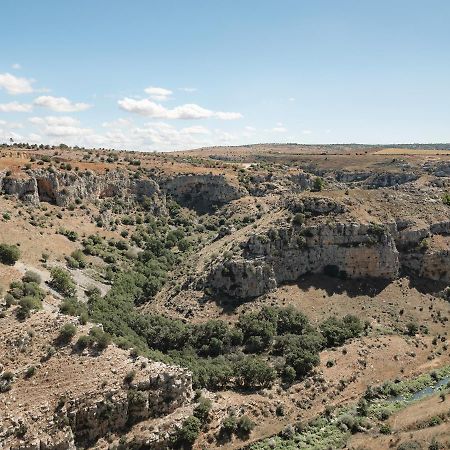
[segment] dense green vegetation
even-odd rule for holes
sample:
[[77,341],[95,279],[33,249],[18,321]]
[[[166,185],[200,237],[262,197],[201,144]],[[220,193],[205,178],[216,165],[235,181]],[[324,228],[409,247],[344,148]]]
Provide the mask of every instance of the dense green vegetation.
[[[63,312],[84,317],[88,314],[93,322],[101,323],[104,329],[122,348],[131,348],[152,358],[188,367],[193,373],[195,387],[207,387],[211,389],[232,388],[252,389],[270,386],[278,376],[288,383],[306,376],[319,362],[319,352],[327,346],[341,345],[346,340],[361,333],[363,328],[357,318],[349,316],[341,320],[331,318],[318,328],[312,326],[305,315],[292,308],[264,307],[259,311],[242,314],[236,325],[231,326],[223,320],[210,320],[201,324],[194,325],[153,313],[141,313],[135,306],[149,301],[162,287],[166,281],[168,272],[178,266],[189,252],[194,233],[192,222],[186,218],[177,204],[172,202],[168,205],[170,217],[156,220],[150,216],[123,216],[122,223],[138,223],[131,234],[123,233],[130,240],[106,240],[97,235],[91,235],[82,240],[83,254],[100,256],[109,265],[106,274],[111,280],[112,285],[110,290],[103,298],[97,290],[88,293],[89,299],[87,308],[72,298],[73,292],[70,276],[63,269],[53,269],[51,285],[67,297],[60,308]],[[75,266],[84,260],[79,253],[68,258],[69,265]],[[80,349],[91,345],[89,337],[85,337],[77,344]],[[141,251],[131,254],[131,246],[139,247]],[[118,212],[126,207],[117,203]]]
[[[139,272],[117,274],[113,287],[105,297],[94,295],[89,302],[89,311],[93,320],[103,324],[105,331],[120,339],[121,345],[126,344],[154,358],[175,362],[191,369],[194,375],[194,386],[215,389],[229,387],[258,388],[270,386],[279,374],[288,382],[306,376],[319,362],[319,351],[328,345],[340,345],[348,338],[359,335],[363,328],[358,319],[351,316],[322,324],[321,331],[313,327],[302,313],[292,308],[263,307],[260,311],[243,314],[234,327],[221,320],[211,320],[198,325],[187,324],[181,321],[155,314],[138,313],[134,306],[142,297],[147,279]],[[276,368],[274,360],[278,360]]]

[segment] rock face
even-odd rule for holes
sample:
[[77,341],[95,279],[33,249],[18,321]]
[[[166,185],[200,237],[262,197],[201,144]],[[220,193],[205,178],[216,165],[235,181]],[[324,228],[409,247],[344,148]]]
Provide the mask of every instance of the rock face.
[[417,276],[434,280],[448,282],[450,281],[450,221],[443,221],[434,223],[428,226],[414,227],[413,228],[399,231],[396,238],[397,246],[400,252],[402,267]]
[[294,281],[306,273],[320,273],[326,271],[334,271],[339,275],[353,278],[366,277],[376,277],[392,279],[398,276],[399,268],[399,256],[392,235],[386,230],[369,225],[354,223],[336,223],[304,227],[287,226],[271,230],[266,234],[255,234],[243,245],[244,249],[240,257],[219,263],[210,273],[208,280],[211,287],[232,297],[245,298],[255,297],[269,291],[284,282]]
[[208,211],[213,205],[221,206],[241,197],[247,193],[244,189],[231,183],[222,175],[179,175],[160,182],[161,190],[171,196],[179,203],[185,206],[192,207],[200,211]]
[[[30,436],[28,432],[25,439],[19,440],[14,437],[15,431],[11,428],[11,434],[0,432],[0,442],[4,442],[9,450],[72,450],[89,447],[94,444],[100,438],[104,437],[109,433],[124,431],[131,426],[144,420],[168,416],[179,408],[189,403],[193,396],[191,373],[184,369],[159,363],[152,363],[145,372],[147,376],[140,376],[139,380],[129,385],[127,389],[106,390],[101,393],[95,393],[79,398],[72,398],[58,405],[49,426],[42,428],[37,434]],[[160,436],[152,432],[151,437],[157,449],[159,441],[165,442],[167,438],[167,432]]]
[[[335,276],[354,278],[370,277],[388,279],[395,279],[401,270],[421,277],[444,282],[450,281],[450,221],[443,221],[418,226],[414,221],[402,220],[381,225],[351,221],[344,215],[345,206],[330,199],[313,197],[299,199],[294,196],[285,200],[285,207],[293,213],[301,212],[304,222],[296,224],[289,220],[284,223],[274,223],[269,231],[255,232],[240,244],[240,251],[214,264],[207,275],[206,283],[212,290],[235,298],[246,299],[259,296],[274,289],[282,283],[293,282],[303,275],[310,273],[325,273]],[[317,220],[310,220],[306,217],[317,217]]]
[[12,195],[29,204],[37,205],[41,202],[46,202],[61,206],[68,206],[78,200],[90,202],[107,198],[131,198],[139,200],[149,198],[154,205],[155,213],[164,208],[166,195],[170,196],[184,206],[193,207],[200,210],[206,210],[215,205],[220,206],[239,198],[248,193],[244,189],[229,182],[223,175],[180,175],[172,177],[134,178],[122,171],[112,171],[101,174],[90,172],[76,172],[37,170],[29,170],[25,178],[16,178],[0,172],[0,193]]
[[140,198],[145,196],[154,197],[160,194],[159,187],[156,182],[150,179],[133,179],[120,172],[110,172],[103,174],[94,174],[90,172],[77,173],[73,172],[51,172],[47,170],[37,170],[28,172],[29,178],[0,177],[0,191],[6,194],[15,196],[24,201],[34,204],[41,202],[46,202],[62,206],[66,206],[78,199],[87,201],[91,201],[111,197],[122,197],[130,195]]
[[108,392],[101,398],[86,398],[76,399],[68,403],[60,414],[67,417],[77,445],[84,445],[91,444],[109,432],[122,430],[126,427],[144,420],[168,415],[190,400],[193,394],[192,387],[192,379],[190,373],[183,369],[175,367],[169,367],[163,364],[153,363],[148,377],[130,385],[130,389],[117,392]]

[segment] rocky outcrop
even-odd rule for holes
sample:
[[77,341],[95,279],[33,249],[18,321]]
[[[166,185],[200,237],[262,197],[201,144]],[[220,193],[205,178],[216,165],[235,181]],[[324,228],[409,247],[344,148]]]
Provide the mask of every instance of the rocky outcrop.
[[[181,407],[190,403],[193,396],[191,373],[185,369],[154,362],[150,364],[135,382],[121,388],[107,389],[103,392],[90,393],[78,398],[61,399],[56,408],[51,419],[36,431],[29,432],[27,423],[18,421],[7,429],[0,429],[0,440],[9,450],[75,450],[75,448],[87,448],[93,445],[98,439],[106,436],[110,433],[124,432],[134,425],[145,420],[165,418]],[[155,429],[150,436],[155,448],[164,448],[158,445],[167,441],[167,430],[161,430],[161,435]],[[24,437],[18,438],[20,428],[25,430]],[[177,424],[166,420],[168,428]],[[43,408],[43,414],[49,408]]]
[[184,206],[190,207],[202,212],[210,210],[213,206],[221,206],[248,194],[246,190],[232,183],[223,175],[202,174],[200,175],[194,174],[192,175],[180,175],[159,181],[160,186],[162,191],[174,198],[177,202]]
[[334,272],[339,276],[356,278],[365,277],[377,277],[391,279],[397,277],[399,270],[399,257],[393,236],[386,229],[369,224],[336,222],[304,227],[299,227],[288,225],[281,228],[271,230],[264,234],[254,234],[242,245],[243,250],[240,256],[218,263],[211,271],[208,278],[209,285],[215,290],[237,298],[247,298],[259,296],[285,282],[291,282],[308,273]]
[[89,202],[110,198],[131,198],[139,201],[145,198],[150,199],[150,204],[153,204],[153,212],[158,213],[164,210],[166,194],[172,197],[180,204],[201,211],[205,211],[217,206],[221,206],[248,194],[244,188],[235,185],[221,175],[179,175],[169,178],[165,176],[149,178],[144,177],[136,178],[122,171],[112,171],[101,174],[88,171],[83,172],[39,170],[28,170],[25,178],[21,177],[8,176],[4,173],[0,173],[0,193],[14,196],[27,203],[37,205],[41,202],[46,202],[60,206],[67,206],[74,203],[78,200]]
[[302,172],[289,174],[288,176],[281,176],[270,173],[262,173],[248,174],[242,178],[242,182],[250,195],[260,197],[273,194],[298,193],[312,188],[314,177],[310,174]]
[[450,282],[450,221],[441,221],[426,225],[417,225],[412,221],[401,221],[380,225],[369,223],[351,222],[338,215],[346,210],[343,205],[330,199],[311,197],[300,199],[286,199],[286,205],[292,212],[299,211],[307,213],[311,216],[334,214],[325,221],[321,220],[314,224],[287,224],[275,225],[268,232],[254,233],[246,241],[241,243],[241,250],[225,260],[217,261],[212,267],[207,277],[207,285],[213,290],[236,298],[245,299],[259,296],[272,290],[283,283],[296,281],[300,276],[310,273],[326,273],[336,276],[354,278],[372,277],[376,278],[395,279],[401,270],[422,277],[435,280]]
[[161,417],[171,413],[191,399],[193,393],[192,388],[192,378],[190,373],[183,369],[175,367],[169,367],[163,364],[153,363],[151,370],[147,378],[131,384],[128,390],[122,390],[114,392],[108,392],[100,398],[84,398],[71,400],[60,413],[67,417],[75,438],[77,445],[91,443],[111,431],[122,431],[125,427],[149,418]]
[[419,175],[414,173],[408,172],[391,172],[387,173],[377,173],[373,175],[368,178],[363,182],[363,186],[373,189],[383,188],[388,187],[392,187],[400,185],[414,181],[418,179]]
[[89,202],[110,197],[122,197],[132,196],[138,198],[148,197],[155,199],[161,195],[158,184],[153,179],[135,179],[121,172],[108,172],[104,174],[95,174],[91,172],[72,172],[40,170],[29,170],[27,178],[0,177],[0,191],[6,194],[15,196],[24,201],[34,204],[41,202],[46,202],[61,206],[66,206],[74,202],[78,199]]

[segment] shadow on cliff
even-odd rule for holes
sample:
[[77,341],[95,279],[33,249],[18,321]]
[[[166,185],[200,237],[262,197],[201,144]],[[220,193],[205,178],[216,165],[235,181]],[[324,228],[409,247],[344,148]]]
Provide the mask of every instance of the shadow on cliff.
[[342,279],[321,274],[312,274],[301,277],[296,283],[299,288],[305,292],[306,292],[312,289],[320,289],[326,291],[329,296],[336,294],[345,294],[351,297],[364,296],[375,297],[387,287],[393,280],[374,278],[348,279]]
[[448,282],[428,279],[422,278],[415,276],[407,276],[409,285],[407,286],[411,289],[415,289],[422,294],[426,294],[435,295],[446,288],[448,286]]

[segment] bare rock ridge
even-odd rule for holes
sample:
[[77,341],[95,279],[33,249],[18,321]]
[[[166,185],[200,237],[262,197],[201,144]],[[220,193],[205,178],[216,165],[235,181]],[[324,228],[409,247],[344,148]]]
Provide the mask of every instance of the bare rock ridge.
[[283,222],[274,224],[268,231],[252,233],[248,239],[240,243],[240,251],[221,259],[212,266],[207,277],[206,283],[212,290],[233,297],[243,299],[256,297],[275,289],[283,283],[296,281],[300,276],[310,273],[327,273],[334,276],[354,278],[374,277],[391,280],[397,278],[402,270],[424,278],[448,282],[450,278],[448,269],[450,261],[450,251],[446,248],[433,248],[432,241],[450,233],[450,221],[438,222],[421,227],[393,222],[383,224],[358,222],[342,215],[346,207],[334,201],[321,198],[317,199],[306,199],[302,205],[294,205],[295,209],[307,212],[313,218],[301,223]]
[[[25,353],[32,354],[42,346],[42,338],[50,343],[54,333],[48,329],[67,322],[67,317],[57,313],[42,311],[35,315],[39,321],[35,324],[33,337],[29,332],[27,324],[8,322],[10,338],[0,346],[0,352],[13,354],[15,383],[11,391],[3,393],[1,401],[4,406],[0,415],[0,438],[1,448],[12,450],[72,450],[94,446],[100,440],[111,434],[124,434],[145,422],[145,431],[136,443],[145,447],[159,449],[167,448],[169,440],[176,431],[178,424],[188,415],[193,396],[192,375],[187,369],[158,362],[153,362],[141,356],[132,361],[125,351],[112,345],[100,354],[92,355],[87,350],[81,354],[65,347],[59,348],[53,356],[36,364],[38,374],[31,380],[22,380],[22,375],[27,369]],[[129,383],[124,382],[124,376],[132,370],[135,376]],[[7,407],[14,403],[15,413]],[[41,392],[42,385],[47,385],[47,391]],[[41,383],[33,381],[43,376]],[[27,389],[27,396],[22,395],[23,389]],[[20,388],[22,382],[26,387]]]
[[[138,198],[149,197],[154,201],[155,207],[162,207],[163,196],[169,195],[181,204],[196,209],[201,212],[215,206],[220,206],[249,194],[255,196],[264,196],[271,193],[286,193],[301,192],[312,188],[314,176],[323,176],[332,184],[344,184],[374,189],[397,186],[412,182],[418,179],[420,174],[415,172],[374,172],[362,171],[358,172],[321,170],[314,167],[306,167],[306,171],[300,170],[287,176],[276,175],[271,173],[246,176],[237,183],[220,174],[186,174],[170,175],[153,173],[148,177],[133,177],[121,170],[113,170],[103,173],[95,173],[91,171],[71,171],[40,169],[29,169],[18,174],[9,174],[5,171],[0,172],[0,193],[12,195],[25,202],[36,205],[40,202],[47,202],[66,207],[77,199],[90,202],[105,198],[130,196]],[[437,176],[448,176],[448,165],[441,165],[426,166],[427,171]]]
[[77,200],[92,202],[101,199],[115,197],[132,197],[139,200],[146,197],[151,199],[156,209],[163,207],[166,194],[171,196],[180,203],[190,207],[204,209],[214,205],[219,206],[239,198],[247,193],[245,189],[230,183],[223,175],[212,175],[208,174],[168,176],[151,178],[135,178],[121,171],[110,171],[103,174],[94,173],[89,171],[77,172],[51,171],[38,169],[28,171],[25,177],[18,177],[0,172],[0,193],[12,195],[27,203],[36,205],[43,201],[60,206],[67,206]]

